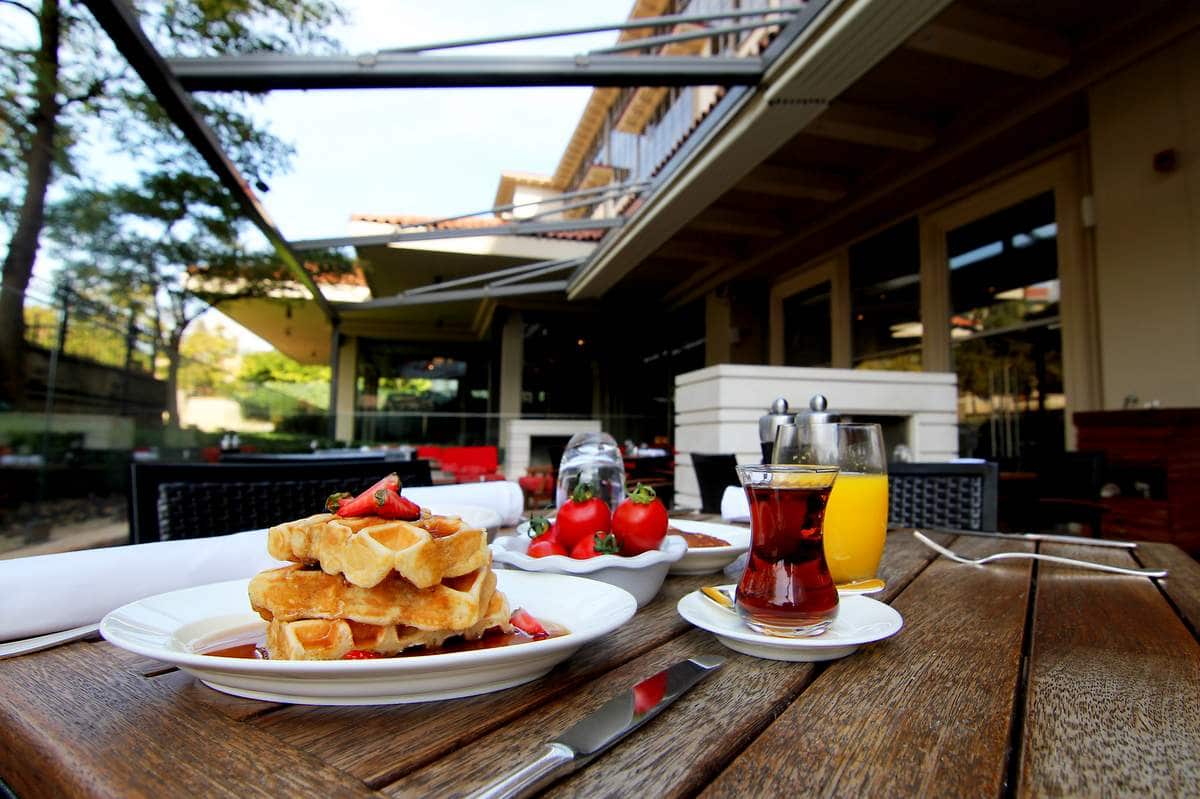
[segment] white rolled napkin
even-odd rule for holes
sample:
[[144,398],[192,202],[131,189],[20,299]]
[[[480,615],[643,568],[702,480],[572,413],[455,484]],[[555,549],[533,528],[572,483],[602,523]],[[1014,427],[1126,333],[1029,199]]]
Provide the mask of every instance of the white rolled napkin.
[[99,621],[106,613],[132,601],[169,591],[215,582],[251,577],[259,571],[286,564],[268,557],[265,529],[217,537],[161,542],[29,557],[0,561],[0,642],[78,627]]
[[737,486],[727,486],[724,492],[721,503],[721,513],[724,520],[730,522],[749,522],[751,518],[748,500],[744,490]]
[[486,481],[488,482],[465,483],[440,486],[403,488],[401,494],[419,505],[447,508],[455,504],[470,505],[488,508],[499,514],[505,526],[514,526],[519,522],[524,508],[524,495],[518,483],[506,481]]

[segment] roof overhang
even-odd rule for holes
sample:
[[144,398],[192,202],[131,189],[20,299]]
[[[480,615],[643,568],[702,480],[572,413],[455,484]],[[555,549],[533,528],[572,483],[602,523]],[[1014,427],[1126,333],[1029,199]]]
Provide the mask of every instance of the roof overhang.
[[594,258],[572,278],[568,291],[569,299],[595,298],[604,294],[685,225],[702,212],[829,106],[830,101],[953,1],[949,0],[911,0],[902,4],[886,0],[831,0],[814,20],[790,44],[788,50],[773,62],[757,92],[735,86],[720,102],[733,106],[725,114],[722,126],[694,145],[663,183],[631,217],[618,235],[609,235]]

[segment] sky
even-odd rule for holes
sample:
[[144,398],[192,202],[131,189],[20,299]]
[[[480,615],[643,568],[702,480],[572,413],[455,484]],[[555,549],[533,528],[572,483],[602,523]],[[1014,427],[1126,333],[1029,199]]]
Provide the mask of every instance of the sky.
[[[573,87],[530,89],[465,89],[272,92],[256,112],[269,129],[297,147],[291,173],[269,179],[270,190],[262,197],[270,215],[289,239],[345,235],[351,213],[449,215],[491,208],[501,170],[551,173],[557,165],[591,90]],[[375,0],[344,0],[351,22],[335,32],[347,53],[373,52],[379,49],[437,41],[622,21],[632,6],[632,0],[460,0],[445,4]],[[572,55],[615,41],[615,31],[598,34],[448,51],[443,54],[537,55]]]

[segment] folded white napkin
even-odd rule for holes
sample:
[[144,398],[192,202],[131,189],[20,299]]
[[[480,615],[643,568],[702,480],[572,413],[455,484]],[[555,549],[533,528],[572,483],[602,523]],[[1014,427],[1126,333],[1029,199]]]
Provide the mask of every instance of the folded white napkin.
[[490,481],[427,487],[404,487],[401,494],[419,505],[443,508],[456,504],[470,505],[488,508],[499,514],[505,526],[515,526],[519,521],[524,509],[524,495],[518,483],[506,481]]
[[[0,642],[96,623],[108,612],[127,603],[156,594],[214,582],[250,577],[260,571],[285,564],[268,557],[265,529],[218,537],[162,542],[31,557],[0,561]],[[485,507],[498,513],[507,527],[517,524],[523,509],[524,497],[517,483],[495,481],[489,482],[403,489],[403,495],[420,505],[449,508],[456,504]]]
[[249,577],[262,570],[284,564],[268,557],[265,529],[218,537],[162,542],[31,557],[0,561],[0,641],[28,637],[98,622],[108,612],[127,603],[164,592],[208,583]]
[[724,520],[730,522],[749,522],[751,519],[749,505],[745,492],[740,486],[727,486],[724,492],[721,503],[721,513]]

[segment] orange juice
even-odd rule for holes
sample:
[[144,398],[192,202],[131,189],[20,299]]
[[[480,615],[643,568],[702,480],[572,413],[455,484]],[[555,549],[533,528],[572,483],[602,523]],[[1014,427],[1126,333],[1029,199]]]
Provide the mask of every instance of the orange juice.
[[888,484],[886,474],[869,474],[841,472],[837,477],[826,508],[824,531],[824,551],[833,580],[839,584],[874,578],[884,549],[888,515]]

